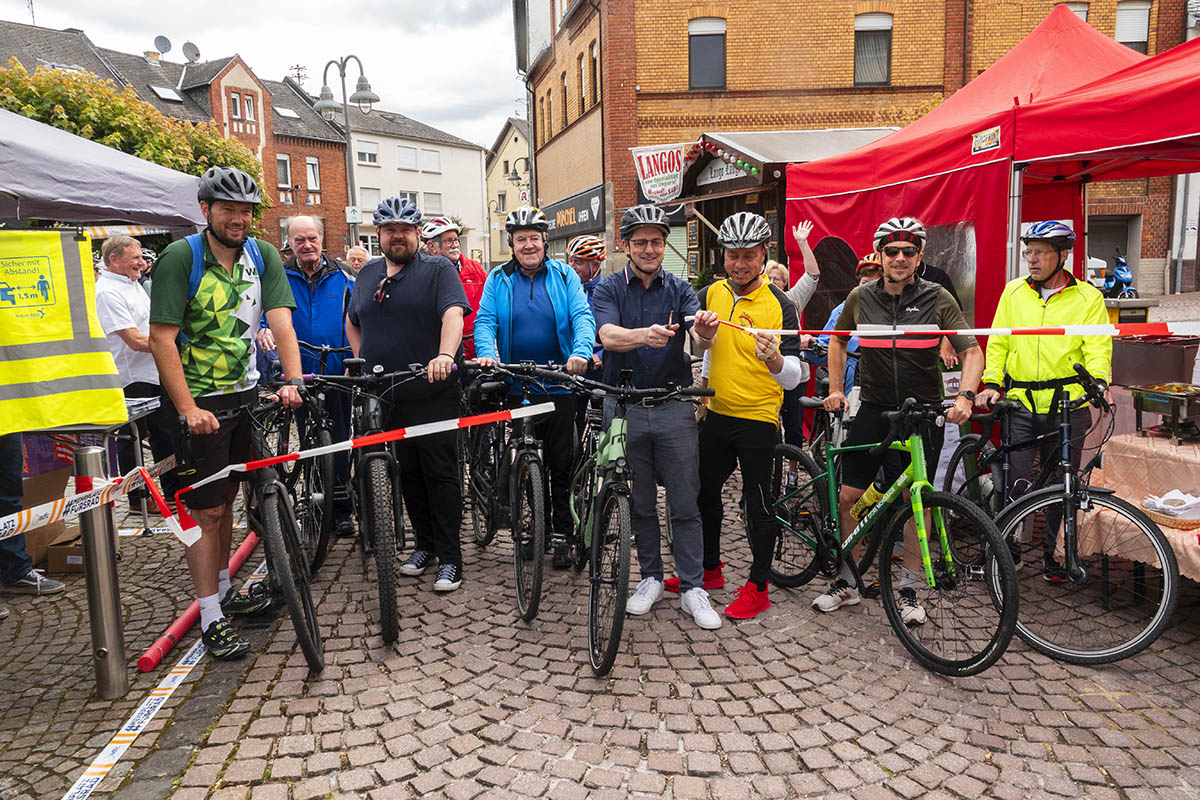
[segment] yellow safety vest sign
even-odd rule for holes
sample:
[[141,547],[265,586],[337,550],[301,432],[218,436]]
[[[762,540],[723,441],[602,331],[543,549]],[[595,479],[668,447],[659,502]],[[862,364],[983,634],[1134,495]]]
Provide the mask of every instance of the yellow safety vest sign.
[[84,424],[114,425],[128,420],[122,385],[97,317],[90,239],[74,230],[0,231],[0,434]]

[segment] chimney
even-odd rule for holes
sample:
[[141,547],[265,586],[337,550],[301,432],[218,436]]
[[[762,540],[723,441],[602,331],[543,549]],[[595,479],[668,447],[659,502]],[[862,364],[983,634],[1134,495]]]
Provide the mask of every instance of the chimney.
[[144,56],[147,62],[154,64],[158,63],[160,59],[160,53],[156,51],[147,50],[149,51],[144,51]]

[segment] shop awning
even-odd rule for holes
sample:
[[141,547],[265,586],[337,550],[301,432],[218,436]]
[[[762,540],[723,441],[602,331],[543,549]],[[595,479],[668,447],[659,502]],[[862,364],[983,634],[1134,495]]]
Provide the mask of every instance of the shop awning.
[[125,225],[115,224],[113,225],[90,225],[85,227],[92,239],[103,239],[121,235],[135,237],[169,233],[168,228],[133,225]]

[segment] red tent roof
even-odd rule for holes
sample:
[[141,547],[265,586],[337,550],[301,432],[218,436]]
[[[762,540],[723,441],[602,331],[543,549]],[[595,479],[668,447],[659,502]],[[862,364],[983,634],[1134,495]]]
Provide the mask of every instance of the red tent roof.
[[1200,171],[1200,111],[1196,108],[1200,95],[1200,39],[1193,39],[1154,57],[1049,100],[1017,111],[1018,136],[1014,153],[1015,161],[1034,161],[1026,171],[1032,176],[1086,175],[1105,180],[1112,180]]
[[989,162],[1013,154],[1013,108],[1057,95],[1147,59],[1135,51],[1110,39],[1085,23],[1064,5],[1058,5],[1032,32],[989,68],[927,114],[893,134],[843,155],[788,167],[787,197],[809,197],[865,190]]

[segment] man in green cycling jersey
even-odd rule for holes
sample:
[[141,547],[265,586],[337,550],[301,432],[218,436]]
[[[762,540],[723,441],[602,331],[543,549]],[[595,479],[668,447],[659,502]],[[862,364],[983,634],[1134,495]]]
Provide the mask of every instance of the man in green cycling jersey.
[[[987,347],[987,367],[983,376],[985,387],[977,401],[990,407],[1000,396],[1007,379],[1008,396],[1020,405],[1011,418],[1011,436],[1017,444],[1056,429],[1058,397],[1075,400],[1084,394],[1072,365],[1079,362],[1103,385],[1110,379],[1112,340],[1109,336],[1020,336],[990,336]],[[1033,223],[1022,238],[1029,275],[1009,282],[1001,295],[993,321],[995,327],[1028,327],[1107,323],[1107,312],[1101,292],[1087,282],[1079,281],[1065,268],[1076,237],[1069,226],[1053,220]],[[1029,447],[1013,451],[1010,456],[1013,496],[1028,488],[1035,450]],[[1080,468],[1082,442],[1091,425],[1091,411],[1085,406],[1070,413],[1072,469]],[[1046,581],[1057,583],[1066,580],[1065,570],[1054,558],[1055,535],[1044,538],[1043,576]],[[1056,459],[1057,437],[1048,437],[1040,445],[1041,460]],[[1062,511],[1056,506],[1047,509],[1047,531],[1057,531]]]

